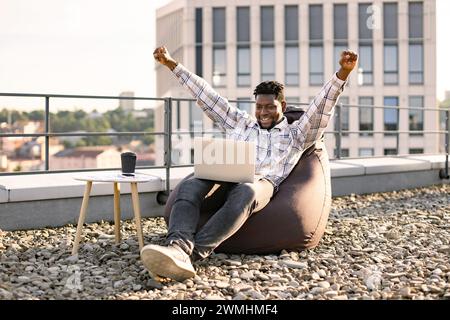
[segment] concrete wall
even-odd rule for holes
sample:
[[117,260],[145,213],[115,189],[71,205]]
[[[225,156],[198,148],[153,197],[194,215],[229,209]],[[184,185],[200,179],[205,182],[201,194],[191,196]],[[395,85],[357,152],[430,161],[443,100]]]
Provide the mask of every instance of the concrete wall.
[[[60,226],[77,223],[84,190],[84,182],[74,180],[74,175],[80,175],[84,173],[67,173],[65,174],[49,174],[27,175],[0,177],[0,229],[7,230],[29,229]],[[332,196],[391,191],[445,183],[450,184],[450,180],[443,180],[439,178],[439,170],[445,167],[445,155],[398,157],[335,160],[330,162],[331,172]],[[146,169],[139,172],[154,176],[153,180],[148,183],[139,184],[141,212],[142,217],[154,217],[163,215],[164,206],[158,204],[156,200],[158,192],[165,190],[165,169]],[[113,189],[111,183],[94,183],[89,203],[86,221],[91,222],[103,220],[108,221],[113,221]],[[129,186],[125,184],[121,190],[121,201],[122,219],[129,219],[133,217]],[[184,177],[193,171],[192,167],[171,169],[170,189],[174,188]],[[53,180],[53,184],[48,183]]]

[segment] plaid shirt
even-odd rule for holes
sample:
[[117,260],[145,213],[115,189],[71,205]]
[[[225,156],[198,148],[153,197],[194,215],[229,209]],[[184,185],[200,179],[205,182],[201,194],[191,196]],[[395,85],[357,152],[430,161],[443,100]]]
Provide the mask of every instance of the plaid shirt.
[[254,117],[232,105],[215,91],[205,80],[190,72],[179,63],[173,72],[183,86],[188,89],[206,115],[222,129],[226,132],[226,138],[231,139],[256,142],[256,174],[261,175],[273,184],[276,190],[284,179],[289,175],[305,150],[320,139],[333,113],[333,108],[340,94],[344,90],[345,81],[339,79],[336,74],[324,85],[317,96],[313,99],[308,108],[301,118],[288,125],[286,117],[270,130],[262,129]]

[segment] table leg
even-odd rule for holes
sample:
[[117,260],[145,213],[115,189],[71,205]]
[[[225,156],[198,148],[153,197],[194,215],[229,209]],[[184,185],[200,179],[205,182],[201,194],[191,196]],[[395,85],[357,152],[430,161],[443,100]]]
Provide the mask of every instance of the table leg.
[[132,198],[135,221],[137,232],[139,244],[139,248],[142,249],[143,247],[143,235],[141,223],[141,218],[139,200],[138,191],[136,182],[132,182],[131,185]]
[[92,185],[92,181],[87,181],[80,211],[75,240],[72,251],[72,255],[74,255],[78,253],[80,239],[83,226],[85,220],[88,203]]
[[120,187],[119,183],[115,182],[114,183],[114,212],[115,232],[115,243],[117,244],[120,242],[121,238],[120,228],[121,220],[120,198]]

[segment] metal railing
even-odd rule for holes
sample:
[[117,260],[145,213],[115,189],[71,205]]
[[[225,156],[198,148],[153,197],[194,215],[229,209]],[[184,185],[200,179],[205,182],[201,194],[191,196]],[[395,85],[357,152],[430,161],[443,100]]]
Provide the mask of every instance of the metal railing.
[[[44,170],[37,171],[17,172],[0,172],[0,176],[9,175],[16,175],[35,174],[44,172],[49,173],[74,172],[87,171],[103,171],[117,169],[121,168],[88,168],[76,169],[50,170],[49,155],[50,138],[55,137],[71,137],[78,136],[83,137],[106,136],[135,136],[166,135],[166,132],[147,132],[143,131],[133,132],[51,132],[50,127],[50,98],[57,98],[82,99],[126,100],[134,100],[157,101],[165,102],[168,98],[135,97],[113,96],[72,95],[48,94],[13,93],[0,93],[0,96],[11,97],[43,98],[45,102],[44,117],[44,132],[40,133],[27,134],[25,133],[6,133],[0,132],[0,138],[5,137],[44,137],[45,140],[44,145],[45,149],[44,164]],[[140,166],[140,168],[165,168],[165,166]]]
[[[45,137],[45,167],[44,172],[48,173],[115,170],[121,168],[103,168],[60,170],[50,170],[49,157],[50,137],[81,136],[85,137],[94,136],[142,136],[151,135],[164,137],[164,166],[139,166],[138,168],[144,169],[151,168],[165,168],[166,182],[165,191],[158,195],[158,202],[164,202],[170,191],[170,172],[171,168],[192,166],[192,164],[182,165],[173,164],[171,158],[173,149],[172,144],[172,135],[199,133],[198,131],[173,132],[172,123],[172,116],[173,104],[176,102],[178,107],[180,102],[195,101],[194,99],[174,98],[169,97],[165,98],[137,97],[109,96],[73,95],[6,93],[0,93],[0,96],[19,97],[32,97],[43,98],[45,102],[44,125],[45,131],[41,133],[28,134],[22,133],[0,133],[0,138],[5,137]],[[51,132],[50,127],[50,110],[52,98],[103,99],[159,101],[164,104],[164,132],[84,132],[80,133],[68,132]],[[399,150],[399,138],[400,134],[445,134],[445,169],[440,170],[439,174],[441,179],[449,179],[449,173],[448,163],[450,138],[450,109],[389,106],[353,105],[338,103],[335,108],[335,130],[331,131],[326,131],[325,134],[330,134],[334,135],[336,148],[336,159],[342,158],[342,146],[343,134],[379,134],[396,135],[396,150]],[[445,122],[445,130],[429,131],[424,130],[420,131],[414,130],[403,131],[397,130],[384,130],[380,131],[368,130],[349,131],[342,128],[342,108],[353,108],[390,109],[399,110],[412,110],[445,112],[446,117]],[[31,171],[27,172],[14,172],[0,173],[0,176],[9,175],[17,175],[41,173],[44,171]],[[228,101],[239,104],[244,103],[249,105],[255,101],[232,100]],[[289,103],[292,105],[300,107],[309,105],[306,103]],[[218,133],[215,131],[205,131],[202,129],[201,134],[210,133]],[[398,113],[397,120],[398,125],[400,117]]]

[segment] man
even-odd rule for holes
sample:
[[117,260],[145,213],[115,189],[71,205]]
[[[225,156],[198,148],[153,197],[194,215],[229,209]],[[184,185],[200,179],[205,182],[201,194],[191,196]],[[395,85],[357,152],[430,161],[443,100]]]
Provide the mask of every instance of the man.
[[[275,81],[266,81],[259,84],[254,91],[256,102],[255,118],[229,104],[227,100],[214,91],[208,83],[188,70],[172,58],[165,47],[160,47],[154,50],[154,58],[160,63],[170,69],[181,84],[190,92],[204,112],[222,129],[226,131],[227,138],[256,142],[256,174],[263,177],[254,183],[229,183],[193,178],[186,180],[181,184],[172,208],[165,246],[147,245],[142,249],[141,256],[144,266],[154,275],[166,277],[179,281],[195,276],[195,271],[191,262],[191,257],[195,260],[208,257],[217,246],[235,233],[253,213],[259,211],[267,204],[282,182],[290,173],[300,158],[303,152],[320,139],[329,121],[335,104],[344,87],[346,79],[357,63],[357,54],[349,50],[343,51],[339,62],[341,67],[325,85],[311,103],[305,113],[300,119],[289,124],[283,114],[286,108],[283,85]],[[202,202],[215,184],[219,184],[227,189],[227,198],[222,206],[197,233],[196,230]]]

